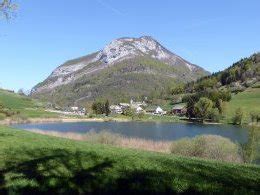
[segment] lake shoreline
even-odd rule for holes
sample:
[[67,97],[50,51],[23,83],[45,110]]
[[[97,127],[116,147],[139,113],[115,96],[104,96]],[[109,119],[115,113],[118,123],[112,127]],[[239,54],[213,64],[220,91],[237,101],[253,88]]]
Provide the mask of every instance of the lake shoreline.
[[8,119],[1,121],[0,120],[0,125],[6,125],[23,124],[27,124],[48,123],[54,123],[58,122],[62,123],[79,122],[128,122],[133,121],[129,119],[125,119],[113,118],[114,119],[108,118],[109,119],[103,118],[29,118],[31,119],[21,120],[14,120]]
[[163,120],[157,120],[159,119],[153,120],[145,119],[135,120],[124,118],[108,117],[110,118],[31,118],[24,120],[15,120],[7,119],[0,121],[0,125],[5,125],[24,124],[36,124],[40,123],[44,124],[51,123],[57,123],[55,122],[64,123],[83,122],[142,122],[169,123],[186,123],[195,124],[214,125],[226,125],[226,123],[206,122],[202,123],[186,120],[180,120],[182,119],[172,121],[168,120],[166,121],[162,119]]

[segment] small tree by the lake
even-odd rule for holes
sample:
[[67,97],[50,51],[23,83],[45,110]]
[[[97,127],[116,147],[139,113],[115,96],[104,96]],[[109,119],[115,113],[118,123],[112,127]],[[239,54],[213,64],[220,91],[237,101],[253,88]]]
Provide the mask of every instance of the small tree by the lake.
[[195,109],[196,117],[200,119],[203,123],[204,121],[204,120],[208,118],[211,112],[213,107],[213,103],[210,99],[203,97],[202,98],[201,97],[197,103],[196,103],[194,107]]
[[238,108],[235,112],[235,114],[233,118],[232,119],[232,123],[235,125],[241,125],[242,124],[243,114],[243,110],[240,108]]
[[110,109],[109,106],[110,108],[109,104],[110,105],[108,100],[106,100],[104,107],[105,114],[107,117],[110,113]]
[[109,105],[110,105],[108,100],[104,101],[97,101],[93,102],[92,107],[93,113],[96,114],[105,114],[107,117],[110,113],[110,110]]
[[253,126],[248,129],[248,141],[240,146],[242,146],[242,153],[243,159],[245,163],[252,163],[255,161],[260,161],[260,156],[259,152],[260,144],[260,127],[257,126]]
[[123,111],[123,115],[133,118],[131,119],[133,120],[135,116],[135,112],[134,109],[130,108],[128,108]]

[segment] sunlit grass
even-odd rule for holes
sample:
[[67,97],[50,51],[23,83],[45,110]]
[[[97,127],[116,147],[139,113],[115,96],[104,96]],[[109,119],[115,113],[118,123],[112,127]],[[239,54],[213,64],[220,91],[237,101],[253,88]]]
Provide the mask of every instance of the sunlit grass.
[[67,139],[47,136],[0,126],[0,193],[5,194],[9,192],[21,194],[31,194],[42,193],[59,194],[70,193],[74,194],[85,193],[138,193],[152,192],[175,193],[179,192],[188,193],[236,193],[241,194],[252,193],[259,194],[260,172],[260,167],[251,165],[243,165],[202,160],[195,158],[188,158],[178,157],[173,155],[141,151],[130,149],[121,149],[117,147],[105,145],[89,143],[85,141],[75,141]]
[[243,122],[247,123],[250,122],[250,113],[252,112],[256,112],[260,113],[260,88],[249,88],[243,92],[239,93],[238,94],[233,96],[231,100],[227,105],[226,112],[226,120],[229,122],[231,122],[233,116],[234,116],[236,109],[241,108],[242,108],[244,114],[243,121]]

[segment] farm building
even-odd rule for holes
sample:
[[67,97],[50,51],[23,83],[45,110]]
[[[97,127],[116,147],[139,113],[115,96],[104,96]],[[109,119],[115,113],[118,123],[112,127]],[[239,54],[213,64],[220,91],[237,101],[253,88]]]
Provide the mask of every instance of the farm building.
[[175,105],[172,109],[172,113],[176,115],[185,115],[187,111],[187,109],[185,105],[183,104],[179,105]]

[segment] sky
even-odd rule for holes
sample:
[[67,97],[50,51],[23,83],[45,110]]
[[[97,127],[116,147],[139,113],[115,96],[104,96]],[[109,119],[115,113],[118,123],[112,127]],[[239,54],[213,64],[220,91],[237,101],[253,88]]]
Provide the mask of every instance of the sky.
[[42,81],[57,67],[68,60],[94,52],[101,49],[114,39],[122,37],[139,37],[145,35],[152,36],[168,49],[189,61],[202,67],[212,73],[224,69],[240,59],[260,51],[260,0],[254,0],[180,0],[72,0],[18,0],[14,0],[19,6],[16,17],[9,21],[0,20],[0,87],[15,90],[22,88],[28,90],[38,83]]

